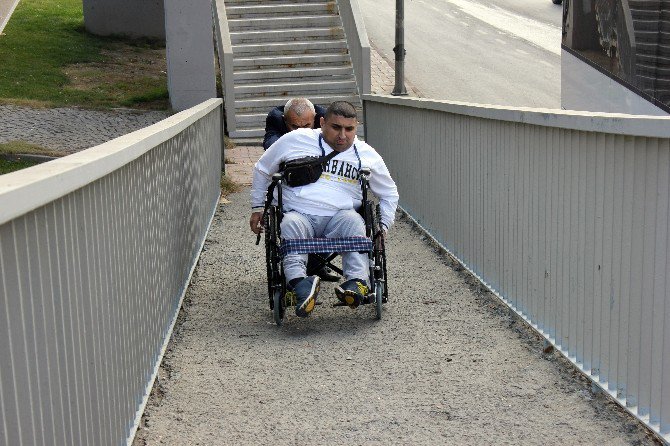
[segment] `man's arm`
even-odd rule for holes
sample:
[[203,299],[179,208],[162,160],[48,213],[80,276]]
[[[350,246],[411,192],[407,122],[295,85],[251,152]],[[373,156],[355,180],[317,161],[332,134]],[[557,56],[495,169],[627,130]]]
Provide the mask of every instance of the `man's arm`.
[[283,117],[283,107],[274,107],[268,114],[266,118],[265,134],[263,142],[264,151],[266,150],[283,135],[288,132]]
[[261,219],[266,197],[267,191],[271,181],[272,174],[276,173],[279,169],[279,165],[282,160],[282,149],[283,145],[281,142],[273,146],[263,154],[254,166],[252,173],[251,198],[252,213],[250,219],[250,228],[255,234],[259,234],[262,230],[261,223]]
[[373,167],[370,179],[370,188],[380,201],[381,223],[387,231],[394,222],[399,196],[396,185],[382,159],[378,164]]

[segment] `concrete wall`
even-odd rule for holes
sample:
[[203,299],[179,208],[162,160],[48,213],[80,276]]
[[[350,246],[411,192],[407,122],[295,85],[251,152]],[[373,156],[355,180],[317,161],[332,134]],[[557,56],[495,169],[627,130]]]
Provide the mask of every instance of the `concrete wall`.
[[179,111],[184,110],[208,99],[216,97],[216,78],[214,60],[212,5],[211,0],[193,0],[186,2],[182,0],[165,0],[165,18],[168,76],[168,86],[172,109]]
[[83,0],[83,10],[86,30],[94,34],[102,36],[116,34],[134,37],[146,37],[160,39],[165,39],[165,14],[162,0]]

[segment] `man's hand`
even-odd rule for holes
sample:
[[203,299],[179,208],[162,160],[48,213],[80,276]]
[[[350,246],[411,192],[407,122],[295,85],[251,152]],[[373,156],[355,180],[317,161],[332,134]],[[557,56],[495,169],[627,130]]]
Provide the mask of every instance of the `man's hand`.
[[385,243],[387,233],[387,229],[382,225],[377,235],[374,240],[376,249],[381,250]]
[[263,213],[264,212],[253,212],[251,215],[249,223],[250,223],[250,227],[252,232],[257,235],[263,232],[262,221],[261,221]]

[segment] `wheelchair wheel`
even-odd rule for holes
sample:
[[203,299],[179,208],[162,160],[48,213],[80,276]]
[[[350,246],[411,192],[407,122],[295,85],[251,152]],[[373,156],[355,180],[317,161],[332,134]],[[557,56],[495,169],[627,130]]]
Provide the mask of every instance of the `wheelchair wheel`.
[[273,310],[273,314],[274,320],[277,326],[282,326],[285,310],[284,303],[283,294],[281,290],[277,290],[274,295]]
[[[272,206],[268,211],[264,224],[265,232],[266,261],[268,296],[270,309],[275,310],[276,305],[275,300],[277,292],[283,297],[284,289],[284,281],[283,272],[279,250],[279,225],[277,217],[277,208]],[[283,318],[283,308],[281,314]]]
[[[376,281],[381,284],[382,294],[382,302],[385,303],[388,301],[388,279],[386,261],[385,243],[382,240],[380,248],[375,245],[374,249],[375,277]],[[380,206],[377,205],[375,210],[376,224],[380,226],[381,218]]]
[[384,287],[382,283],[377,283],[375,291],[375,313],[377,321],[382,319],[382,314],[383,292]]

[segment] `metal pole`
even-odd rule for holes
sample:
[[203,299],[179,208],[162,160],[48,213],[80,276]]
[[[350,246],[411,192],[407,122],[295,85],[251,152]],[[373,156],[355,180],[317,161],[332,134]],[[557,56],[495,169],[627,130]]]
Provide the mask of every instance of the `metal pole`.
[[395,41],[396,45],[393,50],[395,54],[395,85],[391,95],[408,95],[404,83],[404,62],[406,52],[404,46],[404,0],[396,0],[396,18]]

